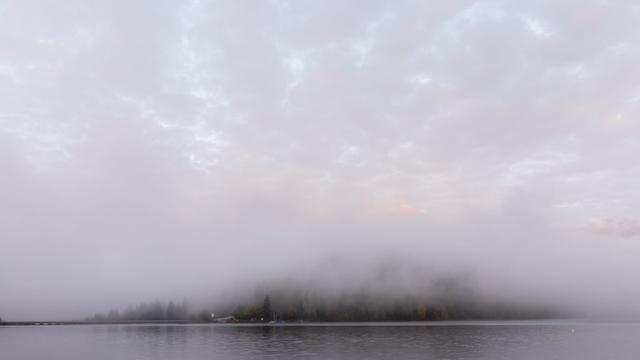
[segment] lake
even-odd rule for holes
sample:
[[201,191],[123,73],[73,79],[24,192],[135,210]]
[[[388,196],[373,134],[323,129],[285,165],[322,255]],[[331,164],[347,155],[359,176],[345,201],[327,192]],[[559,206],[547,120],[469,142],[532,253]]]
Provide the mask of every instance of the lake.
[[519,321],[515,322],[466,322],[422,323],[312,324],[273,326],[237,325],[89,325],[0,327],[0,360],[38,359],[59,360],[93,359],[143,360],[188,359],[261,359],[266,358],[289,359],[570,359],[640,359],[640,323],[568,321]]

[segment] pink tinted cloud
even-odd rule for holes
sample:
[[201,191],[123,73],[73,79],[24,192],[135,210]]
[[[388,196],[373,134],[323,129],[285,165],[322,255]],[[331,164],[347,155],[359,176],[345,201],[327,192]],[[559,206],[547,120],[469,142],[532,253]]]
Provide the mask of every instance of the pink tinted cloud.
[[628,238],[640,236],[640,222],[633,219],[614,217],[610,217],[606,218],[594,218],[590,219],[587,225],[588,229],[592,232],[600,234]]

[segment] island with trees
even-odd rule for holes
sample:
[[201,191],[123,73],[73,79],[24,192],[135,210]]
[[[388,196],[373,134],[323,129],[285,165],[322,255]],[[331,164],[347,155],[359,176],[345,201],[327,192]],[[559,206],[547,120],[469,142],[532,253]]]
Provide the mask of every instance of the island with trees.
[[234,323],[343,322],[435,321],[458,320],[496,320],[543,319],[576,316],[565,309],[543,304],[518,302],[496,299],[484,299],[453,283],[449,283],[446,288],[431,295],[418,293],[382,295],[365,290],[333,293],[320,292],[298,287],[258,287],[249,295],[230,297],[207,306],[191,306],[185,301],[178,303],[172,301],[165,303],[158,301],[138,305],[121,311],[115,310],[97,314],[87,320],[96,322],[157,321],[211,322]]

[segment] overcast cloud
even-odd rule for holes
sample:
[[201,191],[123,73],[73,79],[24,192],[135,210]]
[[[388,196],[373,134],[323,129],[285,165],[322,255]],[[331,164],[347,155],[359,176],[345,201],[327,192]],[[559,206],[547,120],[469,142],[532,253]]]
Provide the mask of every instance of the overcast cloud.
[[0,1],[0,316],[12,319],[75,316],[155,298],[207,296],[232,283],[322,270],[327,258],[344,257],[356,264],[389,256],[441,270],[473,273],[487,289],[553,298],[588,308],[639,310],[640,240],[640,122],[640,6],[634,1],[118,1],[4,1]]

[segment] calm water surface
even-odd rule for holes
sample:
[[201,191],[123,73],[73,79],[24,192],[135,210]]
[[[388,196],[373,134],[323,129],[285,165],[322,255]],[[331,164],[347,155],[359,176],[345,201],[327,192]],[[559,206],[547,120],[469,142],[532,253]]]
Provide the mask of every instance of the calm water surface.
[[37,359],[61,360],[94,359],[142,360],[189,359],[261,359],[266,358],[289,359],[578,359],[640,359],[640,323],[548,322],[472,322],[427,324],[412,323],[376,324],[324,324],[320,326],[272,326],[182,325],[99,325],[0,327],[0,360]]

